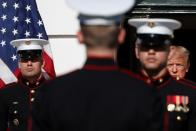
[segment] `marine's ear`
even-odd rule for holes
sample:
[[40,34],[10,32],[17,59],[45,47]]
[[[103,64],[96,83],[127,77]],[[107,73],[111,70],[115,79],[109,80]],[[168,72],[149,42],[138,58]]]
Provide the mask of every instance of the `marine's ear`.
[[84,42],[84,37],[81,31],[78,31],[77,33],[77,37],[79,42],[82,43]]
[[119,44],[123,44],[125,39],[126,33],[125,29],[121,28],[119,32],[118,38],[118,42]]

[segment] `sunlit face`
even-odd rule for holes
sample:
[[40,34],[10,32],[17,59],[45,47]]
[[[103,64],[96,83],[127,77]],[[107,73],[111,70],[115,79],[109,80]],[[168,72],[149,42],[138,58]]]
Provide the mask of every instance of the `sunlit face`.
[[28,79],[38,77],[40,76],[42,67],[43,66],[43,62],[41,58],[33,60],[20,60],[19,62],[19,66],[23,77]]
[[136,56],[140,62],[141,64],[142,69],[152,71],[160,70],[164,68],[165,67],[166,67],[168,55],[169,53],[169,47],[162,50],[157,50],[153,49],[143,50],[138,46],[136,48]]
[[184,78],[186,74],[187,71],[188,73],[189,65],[187,61],[187,58],[185,57],[175,56],[168,60],[167,67],[169,72],[171,76],[175,77]]

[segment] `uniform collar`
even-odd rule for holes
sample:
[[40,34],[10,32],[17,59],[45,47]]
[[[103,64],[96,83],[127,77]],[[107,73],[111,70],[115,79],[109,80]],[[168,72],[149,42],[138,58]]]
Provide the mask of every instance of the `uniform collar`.
[[92,56],[94,57],[88,57],[86,62],[83,68],[85,69],[94,70],[114,70],[118,69],[118,68],[114,60],[112,59],[114,58],[108,57],[96,57]]
[[157,86],[159,86],[163,84],[168,81],[171,77],[168,72],[163,76],[158,78],[155,80],[152,79],[146,76],[141,72],[143,71],[140,71],[140,75],[145,82],[152,85]]
[[20,83],[21,83],[26,86],[33,89],[33,88],[37,88],[38,87],[44,83],[46,79],[42,76],[36,81],[37,82],[31,83],[26,79],[22,77],[21,78],[19,82]]

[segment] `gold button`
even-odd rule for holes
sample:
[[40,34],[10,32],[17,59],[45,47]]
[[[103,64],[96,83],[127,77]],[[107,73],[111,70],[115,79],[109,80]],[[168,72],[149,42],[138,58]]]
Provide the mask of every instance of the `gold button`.
[[31,102],[33,102],[35,99],[36,98],[31,98]]
[[36,82],[36,86],[40,85],[39,84],[39,82]]
[[32,95],[34,92],[35,94],[35,90],[31,90]]
[[180,76],[179,78],[177,75],[176,80],[180,80]]
[[159,83],[162,83],[163,82],[163,78],[160,78],[159,81]]
[[177,120],[181,121],[181,117],[179,116],[177,116]]
[[26,82],[26,85],[29,86],[31,84],[28,82]]

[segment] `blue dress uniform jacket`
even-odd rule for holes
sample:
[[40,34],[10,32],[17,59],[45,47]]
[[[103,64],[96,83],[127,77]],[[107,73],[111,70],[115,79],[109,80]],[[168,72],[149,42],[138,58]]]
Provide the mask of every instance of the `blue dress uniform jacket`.
[[155,113],[159,113],[161,107],[159,105],[160,103],[156,101],[156,94],[155,90],[148,90],[147,86],[144,82],[133,77],[125,71],[120,71],[114,63],[112,59],[89,58],[83,68],[58,78],[44,86],[42,89],[44,93],[35,104],[33,112],[33,117],[36,127],[40,128],[33,131],[136,131],[152,131],[160,126],[158,121],[160,120]]
[[[177,80],[175,78],[171,78],[168,74],[166,76],[157,80],[152,82],[153,86],[157,87],[162,97],[165,104],[164,105],[164,131],[196,131],[196,87],[194,83],[195,82],[188,81],[183,79]],[[146,81],[150,81],[147,79],[146,77]]]
[[32,121],[31,112],[33,104],[33,103],[35,100],[35,98],[39,91],[40,86],[44,83],[45,79],[43,78],[42,78],[34,84],[31,84],[26,81],[23,78],[19,83],[15,83],[8,86],[0,90],[0,131],[8,131],[6,130],[13,131],[31,131],[32,129]]

